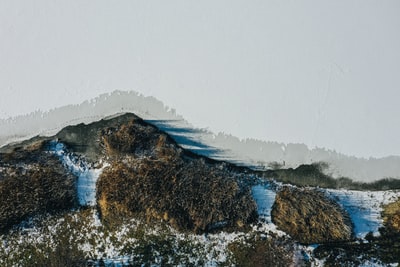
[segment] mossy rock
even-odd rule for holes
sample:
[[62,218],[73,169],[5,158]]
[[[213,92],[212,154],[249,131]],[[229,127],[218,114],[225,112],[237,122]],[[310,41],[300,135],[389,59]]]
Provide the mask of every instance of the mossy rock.
[[277,194],[275,202],[272,208],[272,221],[276,224],[278,228],[292,236],[294,239],[306,244],[335,242],[349,240],[352,238],[352,225],[349,216],[342,210],[338,204],[329,199],[321,192],[309,189],[302,189],[294,187],[283,187]]

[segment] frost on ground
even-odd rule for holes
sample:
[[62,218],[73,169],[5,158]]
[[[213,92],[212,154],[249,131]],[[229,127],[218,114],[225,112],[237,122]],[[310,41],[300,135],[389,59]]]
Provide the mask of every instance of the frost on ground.
[[382,205],[385,205],[394,201],[400,196],[400,192],[391,190],[387,191],[367,191],[345,190],[325,189],[326,194],[339,203],[349,214],[354,225],[354,232],[357,238],[364,238],[367,233],[371,232],[375,235],[379,235],[379,228],[383,226],[383,221],[381,215],[382,209]]
[[30,255],[34,255],[38,260],[42,257],[56,257],[85,259],[94,266],[101,262],[108,266],[126,266],[130,264],[144,262],[153,263],[152,266],[160,266],[164,265],[183,266],[191,265],[200,266],[218,266],[225,262],[231,264],[231,253],[227,247],[234,242],[242,241],[255,233],[255,229],[249,233],[239,232],[196,235],[187,233],[181,233],[164,224],[156,224],[150,225],[138,220],[132,220],[117,227],[110,228],[99,223],[94,207],[63,215],[32,219],[29,223],[24,223],[24,227],[7,235],[0,235],[0,266],[24,266],[32,264]]
[[[219,266],[223,263],[227,266],[232,266],[232,252],[229,246],[238,242],[244,244],[256,234],[267,238],[274,237],[290,240],[289,236],[278,230],[271,220],[271,208],[275,200],[276,190],[273,184],[264,183],[252,186],[252,193],[257,205],[260,221],[248,232],[243,232],[208,234],[198,235],[187,233],[181,233],[164,224],[150,224],[137,220],[131,220],[119,226],[111,228],[103,225],[99,219],[95,209],[91,207],[61,215],[54,215],[43,218],[34,218],[21,224],[21,228],[6,235],[0,235],[0,266],[28,266],[32,263],[27,255],[54,257],[86,259],[89,264],[95,265],[102,263],[106,266],[127,266],[133,263],[150,262],[155,266],[169,265],[180,266],[194,265],[199,266]],[[350,214],[356,228],[356,235],[362,237],[371,230],[376,231],[382,224],[380,216],[381,205],[394,201],[399,196],[400,192],[391,191],[379,192],[369,192],[342,190],[321,189],[327,194],[338,201]],[[309,262],[311,266],[324,266],[324,261],[313,258],[313,251],[316,246],[304,246],[298,245],[294,249],[293,262],[299,264],[305,260]],[[74,173],[85,172],[86,168],[84,164],[65,152],[63,147],[60,143],[54,152],[61,157]],[[377,266],[373,260],[366,262],[364,266]]]
[[[64,144],[55,141],[50,144],[50,152],[58,156],[63,163],[77,178],[77,191],[80,205],[90,207],[62,215],[54,215],[25,222],[19,230],[15,230],[6,235],[0,235],[0,266],[28,266],[32,264],[25,256],[30,255],[47,255],[43,257],[58,257],[91,260],[94,265],[104,262],[106,266],[125,266],[134,262],[153,262],[155,267],[167,264],[178,266],[192,265],[211,266],[218,266],[223,263],[229,263],[232,259],[232,253],[229,248],[232,243],[239,242],[245,243],[255,234],[268,238],[272,237],[290,240],[289,236],[283,232],[278,230],[271,218],[271,210],[276,198],[276,191],[281,185],[274,182],[259,181],[251,189],[252,195],[256,203],[260,221],[257,225],[253,225],[249,232],[222,233],[198,235],[179,232],[164,224],[150,224],[137,220],[133,220],[112,229],[103,225],[95,212],[96,181],[107,165],[103,163],[101,168],[96,168],[82,158],[68,152]],[[354,224],[356,237],[363,238],[367,233],[372,232],[377,235],[382,223],[381,213],[383,204],[387,204],[396,200],[400,195],[400,191],[365,191],[320,189],[337,202],[348,212]],[[312,266],[324,266],[324,261],[313,258],[314,247],[299,246],[295,249],[294,262],[300,262],[308,259]],[[254,176],[252,182],[258,179]],[[246,177],[242,177],[244,182]]]
[[108,164],[103,164],[102,168],[94,168],[82,158],[78,157],[72,153],[67,153],[66,148],[64,144],[56,141],[52,141],[50,147],[50,152],[55,153],[60,159],[64,165],[68,167],[71,172],[78,177],[77,184],[77,192],[79,204],[82,206],[96,206],[96,182],[103,170]]

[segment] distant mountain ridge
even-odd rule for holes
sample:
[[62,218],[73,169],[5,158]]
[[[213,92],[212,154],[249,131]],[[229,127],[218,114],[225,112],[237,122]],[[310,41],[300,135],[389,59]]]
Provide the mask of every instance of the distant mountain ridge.
[[348,177],[355,180],[367,182],[385,178],[400,178],[400,156],[390,156],[383,158],[371,158],[367,159],[344,155],[331,150],[320,148],[309,149],[305,144],[287,144],[249,139],[241,140],[231,135],[223,133],[215,134],[203,129],[197,129],[184,120],[182,116],[176,114],[175,110],[165,107],[163,103],[153,97],[146,97],[134,92],[127,92],[117,91],[110,94],[104,94],[95,99],[76,105],[67,106],[55,109],[48,112],[37,112],[7,120],[0,120],[0,146],[10,143],[23,140],[37,135],[52,136],[66,126],[82,123],[88,123],[128,112],[134,113],[165,131],[175,138],[181,145],[198,153],[212,158],[225,160],[239,164],[258,168],[278,163],[287,167],[297,167],[302,164],[310,164],[316,162],[325,162],[329,164],[327,172],[335,177]]

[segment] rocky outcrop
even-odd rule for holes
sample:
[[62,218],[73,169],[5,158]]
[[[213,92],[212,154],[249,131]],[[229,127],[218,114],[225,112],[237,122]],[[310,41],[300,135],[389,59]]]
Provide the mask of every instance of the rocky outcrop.
[[101,140],[106,154],[111,162],[111,166],[107,167],[99,178],[97,186],[97,201],[103,220],[113,220],[118,217],[142,217],[148,220],[162,220],[168,222],[177,229],[198,232],[204,232],[219,228],[224,228],[228,227],[239,228],[250,222],[254,222],[257,216],[255,203],[248,188],[239,186],[233,174],[224,163],[207,162],[206,159],[187,154],[169,137],[152,126],[137,120],[132,121],[117,128],[110,128],[103,130]]
[[0,232],[4,232],[12,226],[31,216],[41,213],[50,213],[58,211],[70,209],[75,206],[76,202],[75,177],[68,173],[64,167],[54,155],[46,152],[46,141],[37,141],[30,144],[23,148],[16,148],[11,152],[0,154]]
[[322,193],[315,190],[307,189],[302,189],[294,187],[284,187],[277,194],[276,199],[271,212],[273,224],[274,222],[279,229],[291,235],[294,239],[306,244],[317,243],[322,243],[342,241],[351,239],[352,233],[352,228],[351,221],[348,215],[342,210],[338,204],[330,200]]

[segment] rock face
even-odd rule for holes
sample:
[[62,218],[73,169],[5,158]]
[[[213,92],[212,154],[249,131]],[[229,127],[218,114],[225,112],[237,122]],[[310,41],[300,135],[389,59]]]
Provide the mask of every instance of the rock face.
[[351,221],[348,215],[342,210],[338,204],[328,199],[323,193],[313,190],[305,189],[301,189],[294,187],[284,187],[277,195],[272,210],[272,221],[283,231],[289,234],[295,239],[302,243],[308,244],[333,242],[349,240],[352,236],[352,228]]
[[68,173],[57,158],[53,155],[45,152],[46,141],[38,141],[31,144],[24,148],[15,148],[12,152],[0,154],[0,232],[3,232],[12,226],[31,216],[41,213],[51,213],[57,211],[70,209],[75,206],[76,202],[75,177]]
[[168,222],[177,229],[198,232],[203,232],[219,228],[228,227],[239,228],[257,219],[256,206],[249,188],[239,186],[234,175],[225,164],[212,162],[208,162],[204,159],[187,153],[177,146],[175,142],[162,132],[140,120],[135,119],[116,128],[110,128],[102,130],[101,145],[105,150],[110,166],[106,168],[98,180],[97,189],[97,200],[102,217],[105,221],[120,217],[145,217],[148,221],[155,220],[163,220]]

